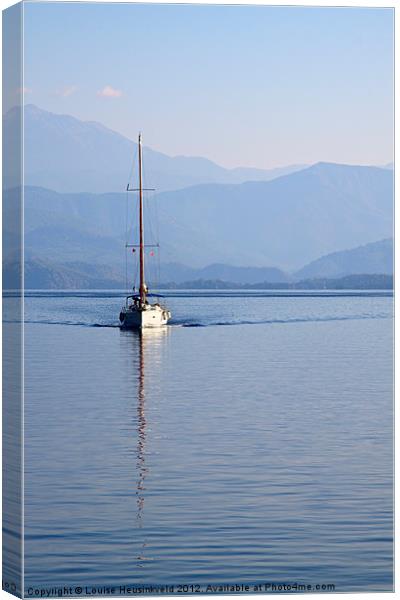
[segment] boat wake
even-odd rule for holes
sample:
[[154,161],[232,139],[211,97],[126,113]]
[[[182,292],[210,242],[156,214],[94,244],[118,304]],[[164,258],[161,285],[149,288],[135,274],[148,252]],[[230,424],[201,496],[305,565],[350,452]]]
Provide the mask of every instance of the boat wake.
[[344,321],[351,320],[380,319],[385,319],[392,318],[392,316],[387,314],[382,314],[338,316],[310,317],[280,319],[247,320],[210,321],[206,323],[198,322],[181,322],[173,321],[170,326],[190,328],[221,326],[250,325],[275,324],[309,323],[316,322]]
[[[76,321],[70,321],[36,320],[32,320],[26,319],[22,322],[25,324],[32,324],[53,325],[74,326],[94,328],[118,328],[120,327],[118,323],[88,323]],[[20,321],[16,320],[3,320],[3,323],[21,323]]]
[[[331,316],[327,315],[322,317],[310,316],[291,318],[252,320],[217,320],[213,321],[212,319],[206,321],[172,320],[166,327],[171,329],[180,328],[202,328],[224,326],[253,325],[264,325],[287,324],[304,323],[325,322],[378,319],[390,319],[393,315],[386,313],[379,313],[375,314],[363,314],[343,316]],[[43,320],[26,319],[23,324],[61,325],[66,326],[73,326],[93,328],[103,328],[120,329],[119,323],[113,322],[98,323],[100,322],[90,323],[81,321]],[[16,320],[4,320],[3,323],[20,323]]]

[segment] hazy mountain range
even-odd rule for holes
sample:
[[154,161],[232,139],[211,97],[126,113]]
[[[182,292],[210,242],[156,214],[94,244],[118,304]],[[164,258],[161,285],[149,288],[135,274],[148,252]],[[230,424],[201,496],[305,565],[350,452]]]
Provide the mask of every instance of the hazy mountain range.
[[[357,284],[368,288],[376,286],[390,287],[393,283],[387,279],[380,280],[376,275],[389,276],[393,275],[393,239],[387,239],[382,241],[322,257],[294,273],[287,273],[275,268],[236,267],[224,264],[212,264],[200,269],[192,268],[179,263],[167,263],[162,265],[161,278],[157,281],[149,281],[158,285],[172,284],[196,287],[222,287],[243,285],[274,288],[288,287],[311,289],[322,287],[340,288],[342,284],[348,288]],[[56,263],[50,260],[32,258],[28,256],[25,265],[25,284],[27,288],[44,289],[121,289],[126,287],[125,275],[120,268],[112,268],[101,264],[80,262]],[[17,264],[11,258],[5,264],[3,275],[4,288],[13,289],[17,287],[16,270]]]
[[[132,167],[137,146],[135,142],[111,130],[96,122],[85,122],[71,116],[51,113],[31,104],[25,107],[24,117],[25,171],[25,184],[54,189],[60,192],[90,192],[94,193],[115,192],[122,192],[126,187]],[[171,157],[144,146],[145,184],[149,187],[154,187],[159,191],[172,190],[202,183],[238,183],[250,180],[269,180],[275,177],[301,169],[303,165],[295,165],[269,170],[245,168],[226,169],[205,158],[180,156]],[[6,148],[12,142],[16,121],[21,118],[20,110],[16,108],[8,112],[3,119],[3,134]]]
[[233,290],[308,290],[393,290],[393,275],[377,274],[356,274],[335,278],[318,278],[295,281],[282,282],[278,283],[262,282],[252,284],[244,283],[237,283],[221,280],[207,280],[199,279],[191,281],[186,281],[180,284],[172,283],[163,285],[161,289],[166,289],[173,290],[177,289],[196,290]]
[[[355,167],[327,164],[319,164],[304,170],[266,182],[252,182],[236,185],[208,184],[160,194],[146,202],[148,220],[146,230],[147,244],[160,239],[162,262],[175,262],[198,268],[217,262],[236,266],[275,267],[285,271],[294,271],[326,254],[392,237],[392,171],[371,167]],[[76,260],[116,267],[123,265],[127,205],[131,224],[137,209],[137,199],[132,195],[122,194],[62,194],[40,188],[27,187],[25,191],[25,249],[28,256],[64,263]],[[137,241],[137,234],[130,235],[130,242]],[[156,235],[156,221],[160,231]]]
[[383,274],[393,274],[393,239],[387,239],[378,242],[372,243],[346,251],[332,253],[313,261],[295,273],[296,279],[305,279],[323,277],[341,277],[352,274],[378,273]]
[[[225,169],[203,158],[171,157],[145,148],[147,171],[158,178],[158,186],[165,190],[145,199],[146,243],[160,242],[163,250],[154,249],[154,257],[146,256],[150,280],[160,260],[163,264],[162,280],[180,283],[197,279],[229,281],[233,283],[286,282],[309,278],[392,272],[393,186],[392,165],[373,167],[320,163],[304,168],[288,167],[285,175],[254,169]],[[138,242],[136,228],[137,194],[92,192],[112,188],[129,174],[135,144],[129,140],[96,123],[85,123],[67,115],[54,115],[31,105],[25,111],[26,181],[55,187],[58,191],[36,186],[25,186],[25,256],[30,279],[57,287],[69,281],[72,286],[119,286],[124,279],[125,241]],[[4,195],[8,213],[4,221],[5,258],[11,265],[18,247],[19,214],[11,214],[18,205],[18,190],[6,188]],[[8,112],[4,121],[6,149],[13,120],[19,117],[18,110]],[[129,251],[127,269],[132,274],[136,256]],[[62,190],[80,189],[76,194]],[[237,182],[251,177],[253,181]]]

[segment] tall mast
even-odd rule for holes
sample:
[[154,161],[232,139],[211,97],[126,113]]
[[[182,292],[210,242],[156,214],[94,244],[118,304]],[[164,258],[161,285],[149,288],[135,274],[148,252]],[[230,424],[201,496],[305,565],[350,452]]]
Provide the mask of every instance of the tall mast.
[[140,285],[139,289],[140,297],[140,302],[145,304],[146,298],[146,288],[144,276],[144,242],[143,219],[143,196],[142,173],[142,146],[141,135],[139,132],[138,143],[139,167],[139,215],[140,237],[139,243],[140,247]]

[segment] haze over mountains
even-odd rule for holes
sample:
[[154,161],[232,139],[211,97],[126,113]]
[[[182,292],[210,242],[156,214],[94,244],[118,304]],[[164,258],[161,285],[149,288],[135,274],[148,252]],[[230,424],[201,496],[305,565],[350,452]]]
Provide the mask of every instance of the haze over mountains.
[[[319,289],[323,288],[344,289],[354,288],[367,289],[381,288],[388,289],[392,287],[393,257],[393,240],[384,240],[350,250],[336,253],[321,258],[293,274],[289,274],[274,268],[235,267],[222,264],[215,264],[199,269],[191,268],[178,263],[164,263],[160,280],[147,279],[151,285],[173,287],[205,288],[209,289],[242,286],[271,289]],[[126,281],[121,269],[114,269],[100,263],[86,263],[79,260],[60,264],[43,259],[35,259],[28,256],[25,263],[25,288],[48,289],[125,289]],[[10,261],[3,270],[3,281],[5,289],[14,289],[19,285],[16,276],[17,264]]]
[[[48,188],[63,192],[89,192],[94,193],[121,192],[125,189],[137,149],[136,143],[96,122],[85,122],[68,115],[61,115],[49,112],[29,103],[24,110],[25,175],[25,184]],[[277,176],[301,169],[303,165],[296,165],[268,170],[249,168],[226,169],[205,158],[180,156],[171,157],[144,146],[144,175],[148,174],[147,187],[155,187],[158,191],[173,190],[201,183],[238,183],[250,180],[269,180]],[[3,121],[3,133],[6,145],[12,137],[12,132],[15,128],[15,122],[21,118],[20,110],[14,109],[6,114]]]
[[[301,171],[266,182],[249,182],[238,185],[204,185],[158,195],[159,211],[167,226],[162,230],[162,239],[170,245],[180,236],[179,252],[196,247],[196,256],[202,257],[195,266],[201,266],[215,261],[226,262],[240,266],[275,266],[285,270],[295,270],[322,255],[392,236],[393,189],[392,172],[374,167],[357,167],[320,163]],[[168,237],[174,223],[179,225],[172,238]],[[183,237],[188,230],[191,235],[185,245]]]
[[[161,261],[182,263],[192,267],[201,268],[216,262],[239,266],[276,267],[286,271],[294,271],[322,255],[391,237],[392,233],[392,175],[390,171],[371,167],[351,167],[339,165],[319,164],[301,171],[267,182],[252,182],[236,185],[208,184],[160,194],[146,201],[149,225],[146,229],[148,243],[154,243],[158,237],[162,246]],[[58,262],[81,260],[115,266],[122,264],[126,226],[126,202],[132,219],[137,207],[137,200],[134,195],[120,194],[61,194],[40,188],[27,187],[25,194],[25,250],[40,258],[52,258]],[[151,234],[154,226],[156,208],[158,213],[159,236]]]
[[[393,174],[390,164],[380,168],[321,163],[304,168],[288,167],[288,174],[277,176],[276,172],[253,169],[226,170],[203,158],[170,157],[145,148],[146,172],[162,191],[146,199],[146,242],[161,241],[162,281],[182,282],[197,279],[220,279],[236,283],[285,282],[318,277],[338,277],[355,274],[387,274],[392,272]],[[72,117],[52,114],[30,105],[25,113],[26,183],[40,183],[42,187],[28,185],[25,189],[25,254],[30,281],[38,286],[63,287],[67,281],[71,287],[116,286],[121,284],[125,264],[126,210],[130,216],[130,229],[137,207],[136,194],[95,192],[123,188],[131,167],[134,143],[96,123],[84,123]],[[10,227],[5,231],[9,260],[13,261],[13,231]],[[5,143],[13,120],[19,116],[15,109],[5,116]],[[12,204],[17,202],[17,190],[5,190]],[[156,256],[147,260],[149,267],[159,259],[157,249]],[[78,193],[63,191],[78,189]]]
[[340,252],[335,252],[322,257],[310,263],[295,273],[296,279],[306,279],[324,277],[336,278],[354,274],[376,273],[389,275],[393,273],[393,239],[390,238],[351,249]]

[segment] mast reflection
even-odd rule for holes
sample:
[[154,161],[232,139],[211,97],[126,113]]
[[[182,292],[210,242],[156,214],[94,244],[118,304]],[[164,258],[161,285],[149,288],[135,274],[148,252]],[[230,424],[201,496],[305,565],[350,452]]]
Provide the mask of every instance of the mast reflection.
[[138,477],[136,493],[137,499],[137,518],[141,527],[141,522],[143,513],[144,501],[145,479],[148,470],[145,461],[146,435],[146,426],[147,424],[145,411],[144,362],[144,337],[147,335],[141,331],[138,334],[138,353],[139,357],[138,364],[138,400],[137,404],[138,432],[137,457],[137,461]]
[[[144,518],[146,483],[146,478],[150,472],[146,462],[146,451],[148,423],[146,413],[146,403],[150,398],[150,387],[157,387],[158,376],[163,370],[161,366],[163,342],[168,334],[168,327],[148,329],[138,331],[124,331],[123,335],[127,337],[132,341],[136,342],[133,347],[129,344],[131,350],[133,349],[136,356],[137,372],[136,376],[137,382],[137,401],[135,425],[137,429],[136,461],[137,477],[135,493],[136,497],[136,519],[138,528],[142,529],[144,525]],[[144,554],[147,543],[144,537],[138,558],[139,564],[146,559]],[[146,379],[146,362],[148,367]]]

